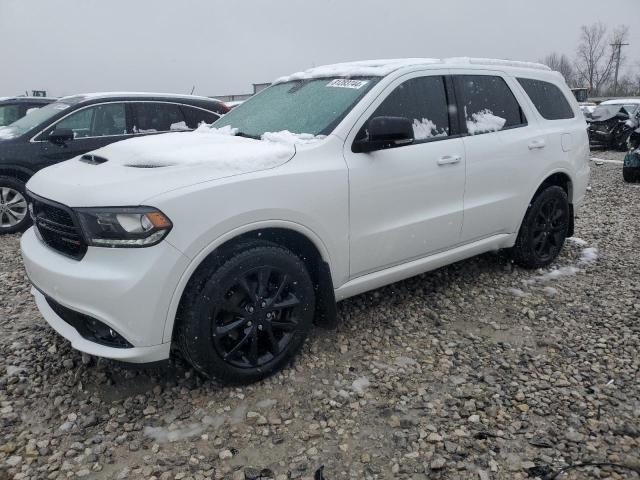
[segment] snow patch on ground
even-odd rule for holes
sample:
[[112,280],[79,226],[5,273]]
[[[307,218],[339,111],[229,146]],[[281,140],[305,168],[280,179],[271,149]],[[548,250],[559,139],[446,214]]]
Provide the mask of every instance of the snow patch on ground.
[[548,286],[543,287],[543,291],[546,295],[551,296],[557,295],[558,291],[556,288]]
[[201,424],[192,424],[181,428],[172,429],[160,427],[150,427],[148,426],[144,428],[144,434],[149,437],[160,443],[169,442],[174,442],[187,439],[194,436],[199,435],[205,430],[205,426]]
[[416,360],[412,358],[404,356],[399,356],[393,361],[396,365],[401,367],[405,367],[417,364]]
[[485,109],[472,114],[470,118],[467,114],[465,106],[466,125],[469,134],[473,135],[476,134],[497,131],[501,130],[506,122],[504,118],[494,115],[492,111],[488,109]]
[[588,244],[588,242],[578,237],[568,237],[567,240],[568,241],[578,246],[584,246]]
[[581,264],[592,265],[597,261],[598,257],[598,249],[594,247],[582,249],[582,253],[579,261]]
[[8,365],[6,367],[6,374],[7,376],[11,376],[19,373],[25,370],[25,368],[20,366]]
[[516,297],[522,298],[523,297],[529,296],[530,294],[523,291],[523,290],[516,288],[509,288],[508,291],[511,294]]
[[365,393],[363,392],[370,386],[370,382],[366,376],[365,376],[357,378],[353,381],[352,385],[352,389],[357,393],[361,395]]

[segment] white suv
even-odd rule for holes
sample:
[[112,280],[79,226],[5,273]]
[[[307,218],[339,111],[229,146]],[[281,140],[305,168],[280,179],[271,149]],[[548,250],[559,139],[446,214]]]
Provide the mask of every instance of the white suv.
[[283,78],[218,120],[212,127],[202,126],[194,133],[178,133],[127,140],[40,171],[27,184],[35,226],[22,236],[22,253],[38,307],[49,324],[78,349],[94,355],[138,363],[168,359],[172,346],[177,347],[199,372],[232,383],[253,382],[282,368],[300,349],[313,323],[330,327],[336,320],[336,301],[491,250],[509,249],[517,264],[533,269],[552,263],[573,229],[573,214],[583,198],[589,177],[589,149],[584,117],[561,75],[543,66],[521,62],[461,58],[444,60],[416,59],[357,62],[316,68]]

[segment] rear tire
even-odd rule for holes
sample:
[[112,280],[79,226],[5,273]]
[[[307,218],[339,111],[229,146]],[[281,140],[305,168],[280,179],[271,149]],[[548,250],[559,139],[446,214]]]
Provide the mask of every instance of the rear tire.
[[25,183],[13,177],[5,176],[0,176],[0,235],[21,232],[25,230],[31,223],[31,219],[28,212],[27,197]]
[[313,284],[303,262],[289,250],[269,242],[252,242],[219,263],[214,269],[197,273],[185,293],[177,328],[177,342],[184,356],[195,369],[207,377],[213,377],[225,384],[246,384],[260,380],[282,369],[301,349],[313,323],[315,299]]
[[511,255],[515,262],[523,267],[532,269],[544,267],[552,263],[561,251],[570,225],[570,210],[567,196],[564,190],[558,186],[550,186],[538,194],[532,201],[525,215],[515,244],[511,251]]

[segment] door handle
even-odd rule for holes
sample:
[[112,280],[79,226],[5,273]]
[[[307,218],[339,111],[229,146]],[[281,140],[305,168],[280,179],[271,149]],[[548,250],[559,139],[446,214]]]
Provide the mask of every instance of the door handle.
[[533,141],[529,143],[528,148],[531,150],[537,149],[541,149],[545,148],[546,144],[544,140],[533,140]]
[[459,163],[462,159],[462,157],[458,155],[447,155],[440,157],[436,163],[440,166]]

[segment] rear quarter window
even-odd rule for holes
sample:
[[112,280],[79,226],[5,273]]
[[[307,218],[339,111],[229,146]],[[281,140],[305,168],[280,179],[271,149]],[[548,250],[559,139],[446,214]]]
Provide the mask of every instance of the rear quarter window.
[[542,117],[548,120],[570,119],[575,117],[574,113],[565,96],[557,86],[549,82],[539,80],[523,78],[517,78],[518,81],[525,91]]

